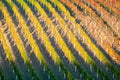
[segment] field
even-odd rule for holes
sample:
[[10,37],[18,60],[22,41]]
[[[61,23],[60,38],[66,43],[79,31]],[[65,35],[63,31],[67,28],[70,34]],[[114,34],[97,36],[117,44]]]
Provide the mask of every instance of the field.
[[0,0],[0,80],[120,80],[120,0]]

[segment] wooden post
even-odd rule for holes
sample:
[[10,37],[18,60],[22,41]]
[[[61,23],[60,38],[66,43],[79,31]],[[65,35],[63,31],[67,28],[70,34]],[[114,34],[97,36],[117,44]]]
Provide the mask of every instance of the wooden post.
[[61,67],[59,65],[59,72],[61,72]]
[[90,71],[92,71],[92,66],[90,64]]
[[30,72],[29,68],[28,71],[29,72]]
[[75,73],[77,71],[77,67],[75,65]]
[[43,65],[43,70],[45,73],[45,67]]
[[113,79],[114,77],[114,72],[113,74]]
[[48,73],[48,79],[50,79],[50,75]]
[[108,71],[108,67],[106,67],[106,71]]
[[97,71],[97,80],[98,78],[98,69]]
[[66,79],[66,76],[64,72],[64,79]]
[[[18,76],[16,74],[16,80],[18,80]],[[1,80],[1,79],[0,78],[0,80]]]

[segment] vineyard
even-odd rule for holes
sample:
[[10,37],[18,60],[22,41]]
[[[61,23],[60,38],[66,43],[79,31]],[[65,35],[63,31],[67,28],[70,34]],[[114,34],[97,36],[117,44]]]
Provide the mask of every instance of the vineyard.
[[0,80],[120,80],[120,0],[0,0]]

